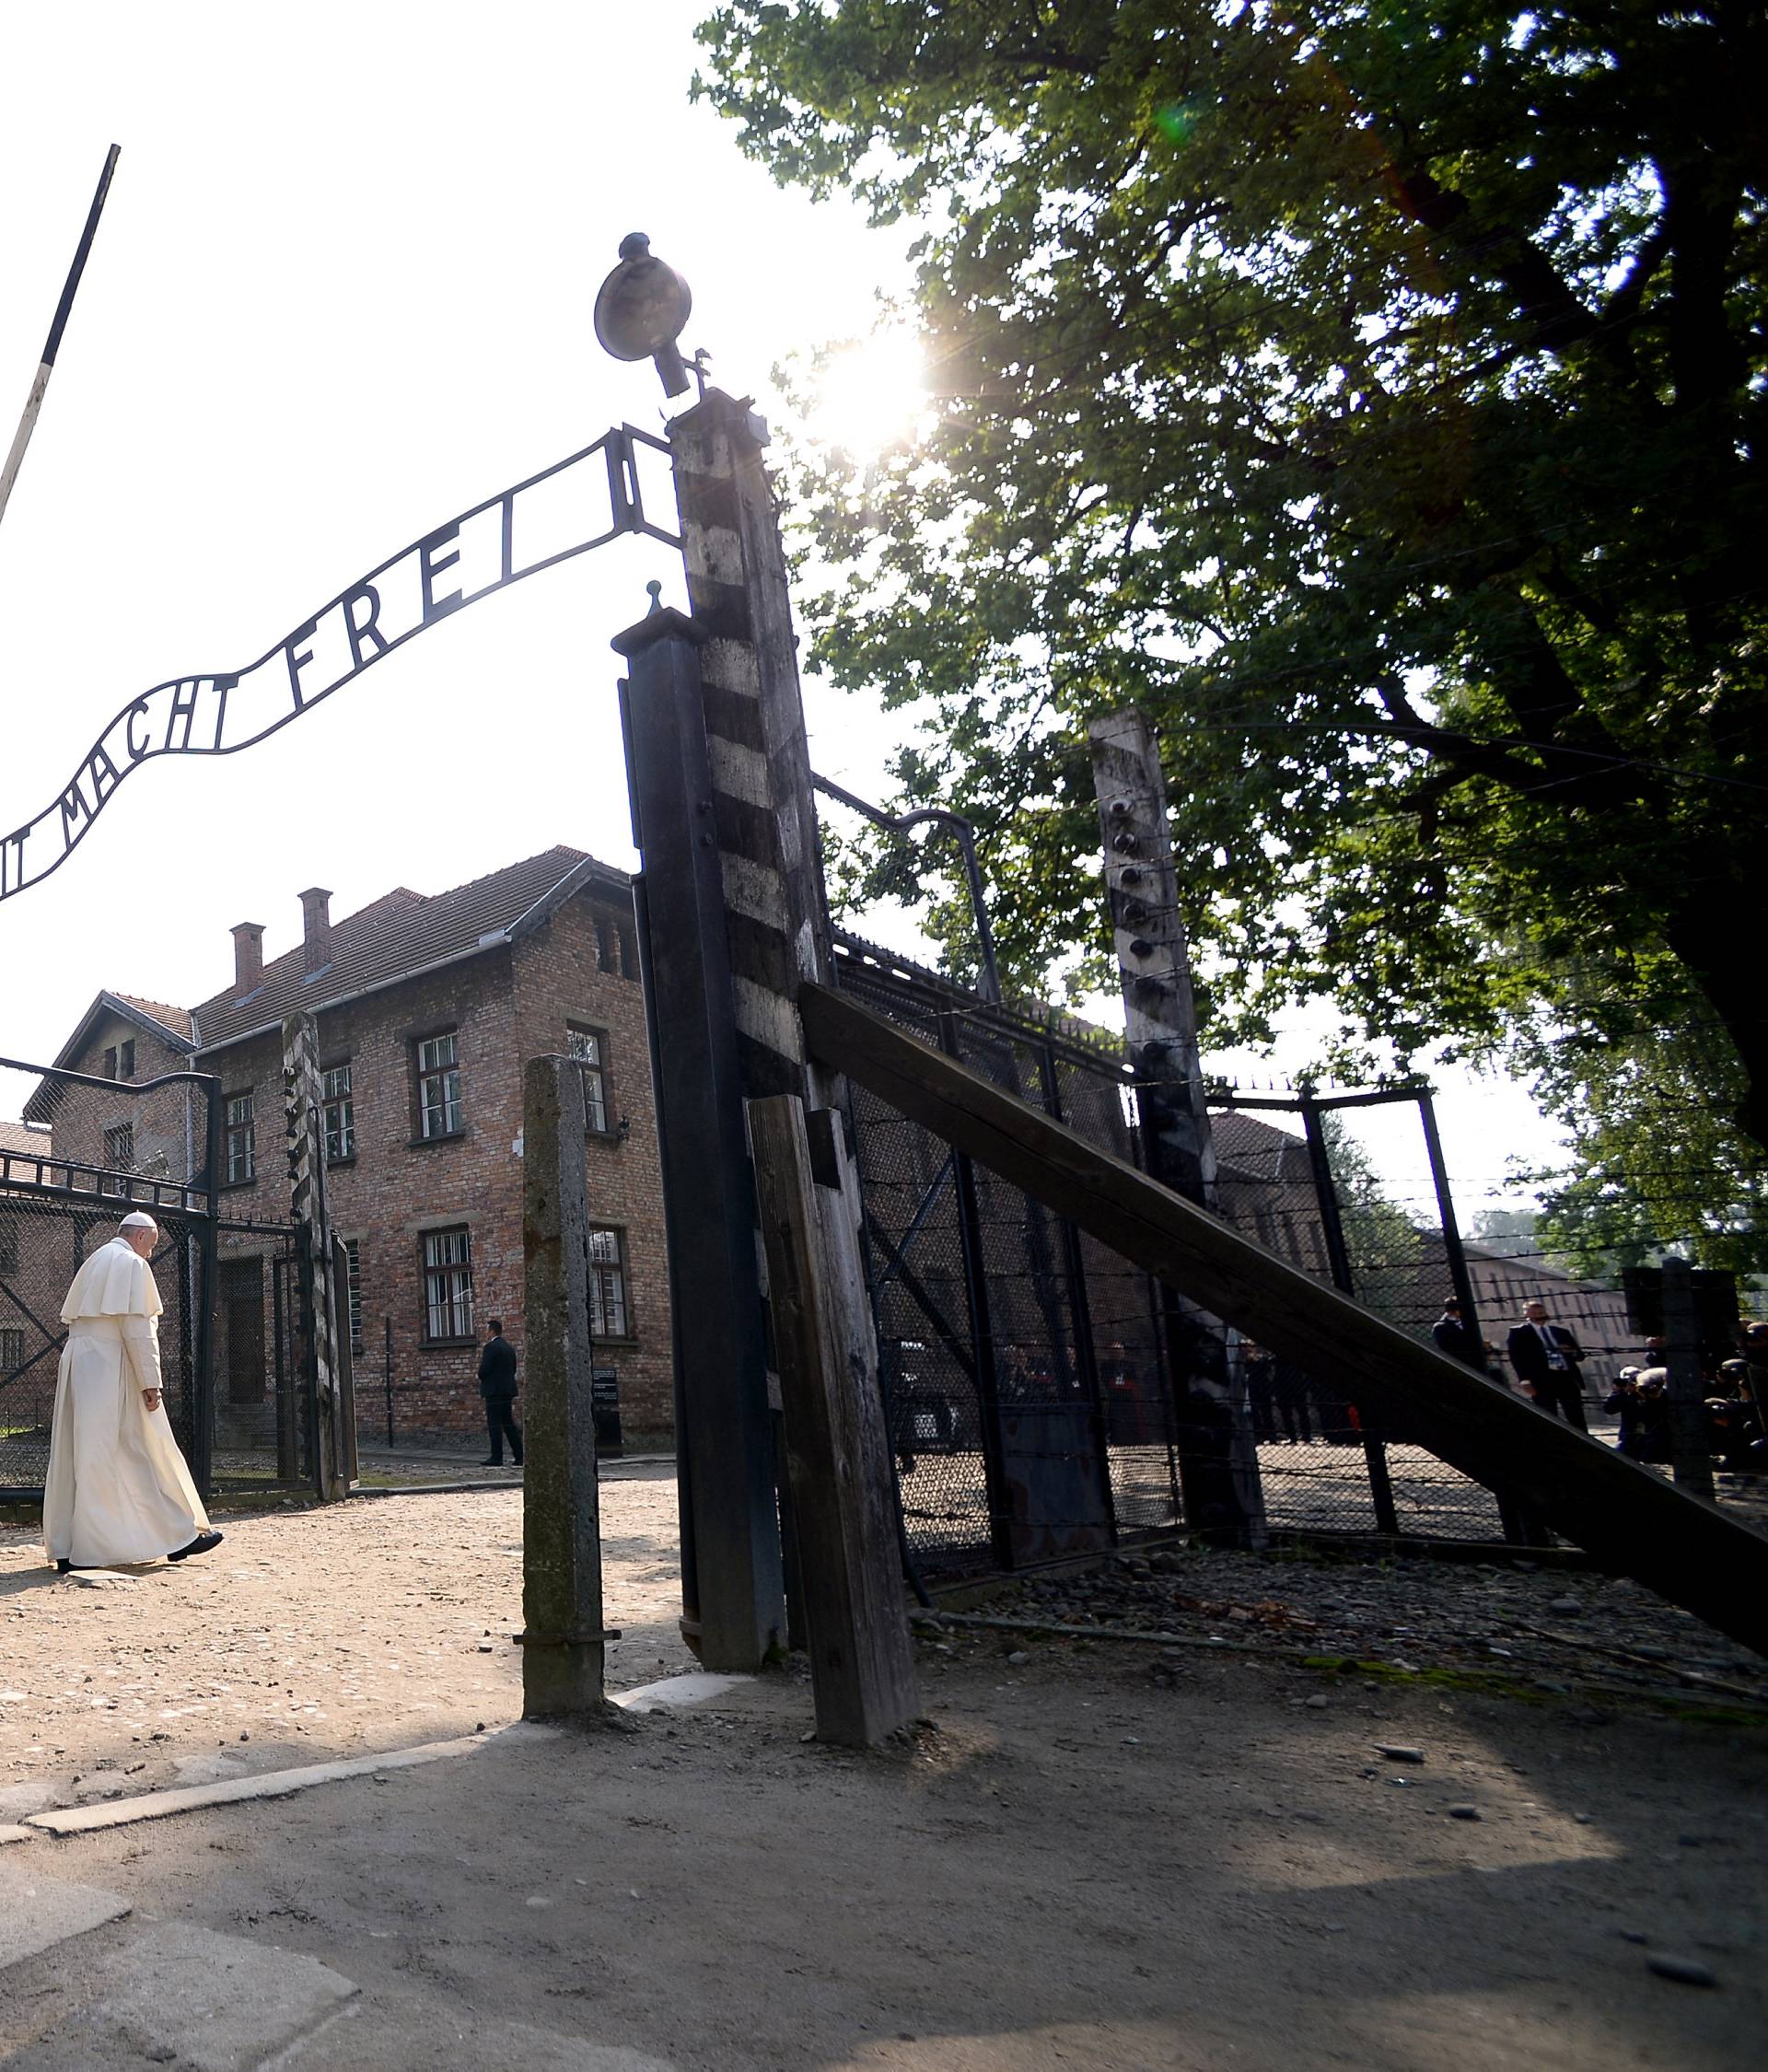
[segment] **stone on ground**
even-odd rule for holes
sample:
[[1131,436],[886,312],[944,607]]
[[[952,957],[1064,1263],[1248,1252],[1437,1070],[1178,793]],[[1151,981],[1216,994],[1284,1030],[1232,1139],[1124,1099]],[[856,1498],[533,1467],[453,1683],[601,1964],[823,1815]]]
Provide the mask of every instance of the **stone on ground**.
[[173,2066],[180,2072],[250,2072],[280,2057],[338,2015],[358,1990],[352,1982],[314,1960],[192,1926],[169,1924],[131,1934],[95,1966],[96,1996],[8,2063],[8,2072],[123,2072],[137,2066]]
[[0,1970],[37,1956],[65,1940],[129,1915],[131,1903],[115,1892],[33,1874],[24,1860],[15,1860],[0,1870]]

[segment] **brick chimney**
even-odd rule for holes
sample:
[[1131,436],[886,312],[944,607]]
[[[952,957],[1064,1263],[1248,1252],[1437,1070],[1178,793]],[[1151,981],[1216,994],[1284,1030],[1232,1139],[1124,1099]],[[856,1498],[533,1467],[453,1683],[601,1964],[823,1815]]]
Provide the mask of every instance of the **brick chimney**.
[[331,928],[329,917],[329,902],[332,895],[328,890],[314,888],[300,893],[304,920],[304,970],[310,976],[331,962]]
[[263,926],[258,924],[245,923],[235,925],[231,931],[235,947],[235,999],[241,999],[257,989],[262,983]]

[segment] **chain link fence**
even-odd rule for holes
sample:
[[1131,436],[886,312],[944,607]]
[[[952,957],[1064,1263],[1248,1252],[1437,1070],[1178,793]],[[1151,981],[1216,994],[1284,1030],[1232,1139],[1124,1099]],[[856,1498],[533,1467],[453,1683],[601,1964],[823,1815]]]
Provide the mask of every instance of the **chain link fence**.
[[[1496,1497],[1396,1431],[1381,1431],[1344,1394],[1163,1293],[1151,1278],[862,1089],[850,1094],[881,1368],[906,1537],[916,1560],[940,1571],[1013,1567],[1109,1548],[1134,1535],[1209,1521],[1186,1518],[1187,1461],[1232,1458],[1267,1531],[1498,1542],[1507,1531]],[[1215,1104],[1220,1215],[1248,1236],[1424,1338],[1455,1289],[1457,1234],[1435,1205],[1389,1201],[1356,1130],[1324,1101],[1238,1102]],[[841,937],[835,963],[843,989],[1118,1157],[1137,1161],[1132,1085],[1111,1045],[1063,1017],[1041,1020],[989,1004],[852,937]],[[1376,1102],[1406,1113],[1423,1139],[1421,1096],[1402,1089]]]

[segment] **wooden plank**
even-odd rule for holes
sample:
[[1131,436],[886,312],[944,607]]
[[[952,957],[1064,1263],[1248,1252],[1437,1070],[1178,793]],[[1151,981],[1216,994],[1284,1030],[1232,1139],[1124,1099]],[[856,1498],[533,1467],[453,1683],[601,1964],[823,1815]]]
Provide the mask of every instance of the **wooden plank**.
[[781,1384],[788,1475],[802,1559],[804,1602],[819,1739],[851,1746],[870,1746],[918,1717],[919,1702],[901,1582],[891,1488],[892,1471],[858,1247],[859,1191],[838,1123],[821,1144],[837,1186],[819,1185],[813,1172],[803,1104],[796,1096],[771,1096],[748,1103],[759,1209],[766,1249],[774,1355]]
[[570,1058],[545,1056],[529,1061],[524,1071],[523,1160],[524,1347],[526,1357],[523,1512],[523,1717],[598,1718],[604,1712],[604,1633],[586,1238],[585,1113],[581,1067]]
[[1170,1279],[1191,1298],[1274,1351],[1373,1404],[1396,1437],[1415,1440],[1476,1480],[1505,1482],[1554,1527],[1615,1571],[1632,1576],[1750,1647],[1768,1654],[1768,1537],[1733,1516],[1697,1499],[1357,1305],[925,1044],[842,995],[807,984],[798,1002],[813,1053],[1146,1270]]

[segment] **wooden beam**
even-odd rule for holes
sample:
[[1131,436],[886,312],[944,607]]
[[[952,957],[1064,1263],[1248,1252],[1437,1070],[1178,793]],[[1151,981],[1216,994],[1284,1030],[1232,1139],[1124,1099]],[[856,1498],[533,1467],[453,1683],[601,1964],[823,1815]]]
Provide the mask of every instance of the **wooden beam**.
[[814,1177],[803,1103],[794,1095],[751,1100],[748,1107],[759,1208],[766,1251],[774,1354],[782,1393],[787,1468],[803,1571],[803,1595],[819,1739],[851,1746],[873,1745],[918,1717],[919,1701],[901,1581],[891,1485],[892,1470],[858,1243],[859,1193],[837,1116],[827,1111],[818,1117],[827,1186]]
[[1376,1406],[1395,1437],[1414,1440],[1482,1483],[1504,1482],[1561,1531],[1616,1572],[1629,1575],[1753,1648],[1768,1654],[1768,1537],[1734,1516],[1697,1499],[1361,1307],[863,1007],[826,987],[805,985],[798,1005],[812,1053],[1146,1270],[1170,1281],[1193,1299],[1273,1350]]
[[523,1170],[524,1346],[527,1365],[523,1503],[523,1717],[595,1719],[604,1715],[604,1630],[586,1234],[587,1220],[584,1150],[586,1119],[581,1068],[574,1060],[548,1055],[529,1061],[524,1070]]

